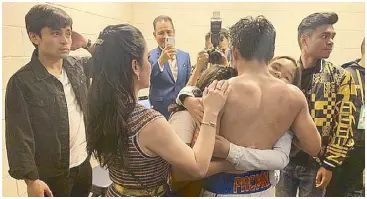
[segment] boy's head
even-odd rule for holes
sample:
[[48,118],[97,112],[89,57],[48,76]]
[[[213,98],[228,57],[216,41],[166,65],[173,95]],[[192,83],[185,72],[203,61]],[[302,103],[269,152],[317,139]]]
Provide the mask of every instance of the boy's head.
[[71,39],[72,29],[72,20],[70,16],[63,10],[59,8],[46,4],[39,4],[31,8],[25,17],[25,22],[28,35],[32,43],[38,51],[41,54],[48,57],[57,58],[62,58],[68,55],[72,41]]
[[328,58],[332,51],[334,44],[334,38],[336,33],[333,26],[338,20],[338,15],[333,12],[323,12],[319,13],[314,13],[304,18],[301,22],[298,27],[298,42],[300,47],[302,51],[311,56],[318,59],[324,58]]
[[289,84],[293,84],[299,87],[301,82],[300,68],[297,65],[297,64],[296,60],[289,56],[277,56],[272,59],[269,64],[268,67],[269,72],[275,77],[280,79]]

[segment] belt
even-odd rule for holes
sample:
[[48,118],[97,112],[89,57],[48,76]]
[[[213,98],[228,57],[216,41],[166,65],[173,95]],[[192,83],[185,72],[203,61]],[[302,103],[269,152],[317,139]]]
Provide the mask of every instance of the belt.
[[271,184],[269,178],[269,171],[259,170],[261,171],[252,171],[240,174],[220,173],[209,177],[205,179],[204,178],[203,189],[217,194],[248,194],[260,192],[264,191],[271,187]]
[[152,189],[154,188],[148,190],[144,189],[143,190],[139,189],[132,189],[124,187],[118,184],[112,183],[112,185],[117,191],[123,195],[130,196],[144,197],[161,196],[167,191],[167,186],[163,185],[161,185],[155,189]]

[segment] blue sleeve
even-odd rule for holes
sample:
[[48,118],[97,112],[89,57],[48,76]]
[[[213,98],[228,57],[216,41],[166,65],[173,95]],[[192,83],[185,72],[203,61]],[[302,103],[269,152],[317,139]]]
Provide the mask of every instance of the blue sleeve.
[[151,79],[152,80],[154,80],[157,76],[161,74],[163,72],[160,69],[158,62],[158,59],[154,60],[150,58],[149,61],[152,66]]
[[190,56],[187,52],[187,61],[188,59],[187,64],[187,75],[185,85],[187,84],[190,78],[192,68],[190,58]]

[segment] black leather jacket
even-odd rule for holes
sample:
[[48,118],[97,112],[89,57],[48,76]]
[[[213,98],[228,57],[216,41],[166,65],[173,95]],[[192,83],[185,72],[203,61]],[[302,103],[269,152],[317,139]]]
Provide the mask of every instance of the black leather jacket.
[[[33,180],[57,176],[67,174],[69,170],[69,122],[67,106],[63,86],[59,80],[48,72],[38,59],[37,50],[34,50],[31,61],[24,66],[11,77],[7,85],[5,102],[6,142],[10,176],[16,179],[28,179]],[[69,56],[63,60],[63,66],[74,91],[78,103],[86,119],[87,84],[88,80],[87,75],[91,66],[91,58],[77,58]]]

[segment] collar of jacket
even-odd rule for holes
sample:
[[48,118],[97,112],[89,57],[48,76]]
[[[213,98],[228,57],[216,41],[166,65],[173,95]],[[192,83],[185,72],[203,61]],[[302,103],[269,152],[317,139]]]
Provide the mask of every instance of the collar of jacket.
[[[38,51],[36,48],[33,52],[31,60],[31,66],[36,76],[37,80],[43,80],[51,76],[51,75],[40,61],[38,57]],[[76,61],[73,59],[69,59],[71,58],[67,57],[63,59],[63,66],[66,70],[70,68],[74,68],[76,64]]]

